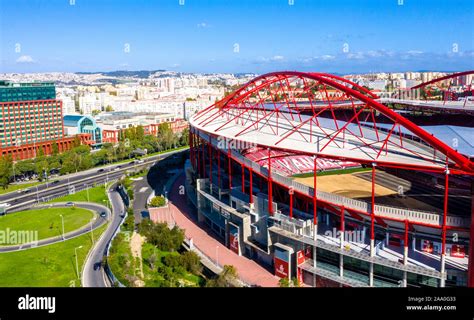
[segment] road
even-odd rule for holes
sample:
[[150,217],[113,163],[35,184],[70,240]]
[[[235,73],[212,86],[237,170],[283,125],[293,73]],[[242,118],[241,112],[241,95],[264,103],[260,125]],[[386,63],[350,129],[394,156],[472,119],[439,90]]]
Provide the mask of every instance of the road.
[[108,190],[108,196],[112,205],[112,212],[110,224],[107,229],[96,243],[92,250],[90,251],[82,272],[82,287],[109,287],[110,285],[109,281],[101,265],[103,258],[107,253],[107,248],[109,243],[117,231],[124,217],[125,209],[122,199],[118,193],[114,189]]
[[57,197],[69,194],[69,188],[73,187],[77,191],[87,188],[96,183],[105,183],[120,178],[127,170],[138,170],[142,168],[147,168],[159,161],[176,153],[183,152],[183,150],[170,151],[171,152],[149,157],[143,160],[143,163],[129,163],[115,164],[105,167],[92,169],[68,175],[62,176],[57,179],[58,183],[50,183],[28,188],[30,191],[25,193],[16,191],[0,195],[0,203],[7,203],[11,206],[7,209],[7,213],[10,212],[23,209],[32,205],[36,202],[45,202]]
[[[60,236],[44,239],[37,242],[18,245],[10,246],[4,246],[0,247],[0,253],[16,251],[29,249],[47,245],[71,239],[91,231],[91,227],[89,223],[79,229],[69,232],[64,235],[64,239]],[[96,213],[95,219],[92,225],[92,231],[99,227],[103,225],[107,220],[111,213],[107,207],[98,204],[90,203],[75,202],[76,207],[87,209],[92,211]],[[53,203],[55,204],[43,205],[34,207],[34,209],[38,209],[54,207],[66,207],[65,203]],[[105,218],[100,217],[100,213],[105,211],[107,214]]]

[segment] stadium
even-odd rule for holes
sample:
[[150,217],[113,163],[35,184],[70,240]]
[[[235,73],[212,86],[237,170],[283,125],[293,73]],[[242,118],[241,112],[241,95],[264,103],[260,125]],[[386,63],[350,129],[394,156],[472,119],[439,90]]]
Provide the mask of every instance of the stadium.
[[472,80],[473,71],[458,73],[419,85],[400,97],[382,98],[368,89],[345,78],[329,74],[285,71],[258,76],[224,98],[193,116],[190,121],[190,158],[186,165],[186,189],[189,200],[197,207],[198,220],[208,225],[234,253],[257,261],[282,278],[297,279],[305,286],[330,287],[446,287],[474,286],[473,246],[469,244],[473,236],[474,169],[473,116],[474,106]]

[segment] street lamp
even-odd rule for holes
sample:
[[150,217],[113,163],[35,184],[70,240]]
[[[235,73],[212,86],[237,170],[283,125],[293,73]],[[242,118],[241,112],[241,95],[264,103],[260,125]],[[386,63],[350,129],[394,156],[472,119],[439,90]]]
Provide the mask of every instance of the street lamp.
[[90,202],[89,197],[89,193],[88,189],[87,184],[84,184],[86,190],[87,196],[87,201]]
[[76,274],[77,272],[78,279],[80,279],[80,276],[78,268],[78,262],[77,253],[77,249],[81,249],[83,246],[78,246],[80,247],[77,247],[74,249],[75,251],[76,269]]
[[94,218],[95,217],[91,218],[90,227],[91,236],[92,240],[92,244],[94,244],[93,227],[92,229]]
[[62,222],[62,237],[63,241],[65,240],[64,233],[64,219],[62,214],[60,214],[60,215]]

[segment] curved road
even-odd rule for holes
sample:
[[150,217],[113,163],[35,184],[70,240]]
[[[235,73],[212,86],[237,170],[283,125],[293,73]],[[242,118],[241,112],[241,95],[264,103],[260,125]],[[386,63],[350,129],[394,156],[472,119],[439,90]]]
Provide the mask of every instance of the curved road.
[[[56,243],[71,239],[90,232],[91,228],[89,223],[80,228],[65,234],[63,239],[62,235],[58,236],[40,240],[37,242],[23,244],[19,245],[9,246],[0,246],[0,253],[16,251],[29,249]],[[96,216],[93,224],[92,225],[92,229],[94,230],[99,227],[106,223],[107,219],[111,214],[110,210],[105,206],[93,203],[75,202],[75,206],[81,208],[89,210],[95,212]],[[53,204],[37,206],[30,208],[33,209],[41,209],[53,207],[58,208],[62,207],[67,208],[64,203],[59,202]],[[100,217],[100,212],[106,212],[106,217],[104,218]]]
[[117,231],[125,216],[125,207],[121,197],[118,192],[113,189],[108,191],[108,196],[112,206],[112,210],[111,221],[106,231],[102,235],[90,252],[87,258],[82,271],[82,287],[109,287],[110,285],[109,281],[101,265],[103,257],[107,255],[107,247]]

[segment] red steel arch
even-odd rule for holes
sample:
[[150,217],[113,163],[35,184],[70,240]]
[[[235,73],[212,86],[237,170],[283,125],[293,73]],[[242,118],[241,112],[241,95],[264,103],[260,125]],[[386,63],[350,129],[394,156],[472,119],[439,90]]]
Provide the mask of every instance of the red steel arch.
[[[444,165],[440,165],[440,153],[445,156],[443,160],[457,173],[474,174],[474,164],[470,160],[412,122],[375,100],[376,96],[365,88],[337,76],[321,73],[309,73],[293,71],[280,71],[266,74],[256,77],[226,97],[195,115],[191,120],[192,125],[206,131],[206,127],[225,117],[227,121],[210,133],[218,135],[217,131],[221,131],[231,126],[233,122],[248,126],[242,131],[255,130],[267,125],[269,118],[274,116],[275,112],[282,120],[284,116],[292,128],[277,142],[271,147],[278,149],[278,144],[293,134],[298,134],[305,139],[301,130],[305,124],[324,131],[317,118],[324,112],[332,114],[336,129],[329,134],[325,133],[329,144],[336,144],[337,139],[346,134],[363,143],[365,148],[373,148],[370,143],[363,141],[362,111],[366,113],[366,120],[370,120],[373,124],[373,131],[377,136],[376,141],[372,145],[378,144],[377,157],[373,162],[388,165],[397,165],[397,163],[389,163],[377,160],[382,152],[388,153],[389,147],[402,148],[404,152],[411,152],[413,157],[417,156],[433,162],[432,171],[444,172]],[[403,128],[432,148],[436,156],[431,160],[404,146],[404,139],[401,132]],[[329,99],[330,92],[342,95],[341,100],[352,102],[352,116],[345,125],[340,124],[334,113],[338,106],[334,100]],[[303,120],[302,115],[296,110],[287,110],[282,114],[283,109],[297,104],[303,98],[311,105],[313,113],[309,119]],[[383,136],[376,118],[377,112],[391,121],[392,127]],[[360,135],[354,132],[347,127],[349,123],[359,125]],[[344,158],[364,163],[370,160],[345,157]],[[274,110],[265,109],[265,103],[274,104]],[[316,109],[315,104],[323,102],[325,105],[323,109]],[[338,155],[328,155],[313,153],[323,157],[338,157]],[[393,138],[400,134],[400,142],[396,143]],[[232,137],[237,139],[241,132]],[[407,168],[417,168],[416,164]],[[355,101],[364,105],[356,105]]]

